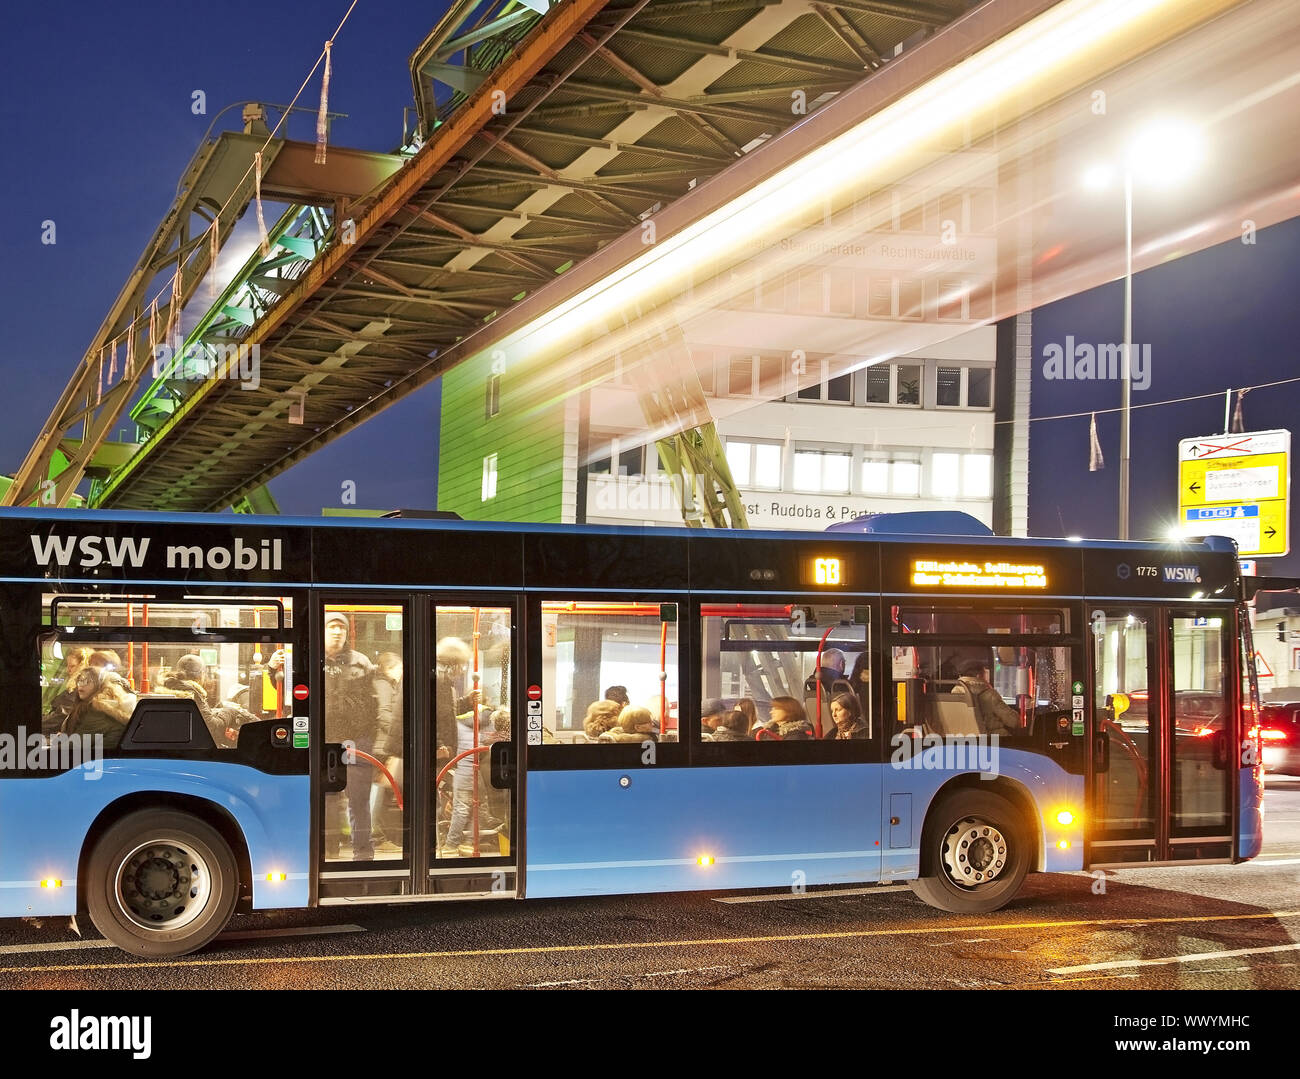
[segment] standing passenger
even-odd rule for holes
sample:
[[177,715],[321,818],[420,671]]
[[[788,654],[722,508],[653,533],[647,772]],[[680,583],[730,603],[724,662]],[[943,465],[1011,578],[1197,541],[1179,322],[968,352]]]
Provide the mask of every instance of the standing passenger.
[[[338,611],[327,613],[325,621],[324,695],[327,739],[336,742],[352,742],[356,749],[368,754],[373,753],[378,717],[375,667],[366,656],[346,647],[349,631],[347,615]],[[326,832],[327,851],[337,858],[341,838],[336,831],[339,803],[345,797],[352,838],[352,857],[354,861],[370,861],[373,857],[370,805],[373,768],[358,757],[348,768],[346,791],[328,796]]]

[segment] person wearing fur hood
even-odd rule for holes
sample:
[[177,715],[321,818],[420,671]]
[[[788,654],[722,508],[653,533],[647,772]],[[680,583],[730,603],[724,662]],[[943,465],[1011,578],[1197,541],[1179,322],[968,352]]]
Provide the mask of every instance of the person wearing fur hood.
[[252,714],[231,701],[218,701],[215,706],[210,703],[207,691],[202,683],[207,669],[198,655],[188,654],[180,657],[172,668],[164,676],[160,692],[179,697],[187,697],[194,700],[217,746],[229,749],[237,744],[239,729],[243,723],[256,718]]
[[654,717],[648,708],[631,706],[623,709],[619,715],[618,724],[599,736],[599,742],[630,743],[638,743],[646,741],[659,741],[654,729]]
[[613,700],[608,698],[591,703],[588,708],[584,720],[584,730],[589,739],[596,740],[618,725],[620,714],[624,706]]
[[93,665],[86,665],[79,670],[74,685],[76,700],[60,729],[67,734],[102,734],[104,749],[114,749],[119,745],[125,728],[136,706],[137,698],[124,679],[112,672]]

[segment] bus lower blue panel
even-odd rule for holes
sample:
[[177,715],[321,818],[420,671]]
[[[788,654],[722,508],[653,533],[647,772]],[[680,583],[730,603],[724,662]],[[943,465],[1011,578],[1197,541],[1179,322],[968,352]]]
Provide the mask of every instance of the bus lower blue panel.
[[[238,764],[134,759],[101,761],[46,778],[0,780],[0,918],[71,914],[76,912],[78,864],[87,833],[99,815],[130,794],[162,792],[194,797],[221,808],[233,819],[245,839],[252,871],[253,905],[259,908],[301,907],[309,903],[309,779],[305,776],[273,776]],[[267,875],[284,873],[284,881],[270,882]],[[56,886],[42,886],[45,881],[62,882]]]
[[527,774],[526,895],[533,897],[794,886],[877,881],[881,872],[880,770],[870,765],[813,766],[532,772]]
[[1263,848],[1263,790],[1262,769],[1257,765],[1240,769],[1239,787],[1240,791],[1239,803],[1240,807],[1239,834],[1237,857],[1247,859],[1256,857]]

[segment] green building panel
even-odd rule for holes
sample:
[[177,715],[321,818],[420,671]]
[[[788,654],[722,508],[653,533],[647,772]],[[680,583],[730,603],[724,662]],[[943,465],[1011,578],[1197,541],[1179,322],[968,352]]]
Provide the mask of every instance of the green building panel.
[[[539,410],[513,393],[508,371],[499,377],[496,415],[488,416],[492,359],[485,356],[474,358],[443,376],[439,460],[438,509],[456,512],[468,520],[490,520],[538,523],[562,523],[565,451],[565,409],[562,401]],[[482,497],[486,457],[496,454],[496,495],[486,500]]]

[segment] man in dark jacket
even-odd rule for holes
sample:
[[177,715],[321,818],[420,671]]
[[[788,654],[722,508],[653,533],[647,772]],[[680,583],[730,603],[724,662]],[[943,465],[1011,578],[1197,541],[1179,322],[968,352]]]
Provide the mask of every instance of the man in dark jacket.
[[[338,611],[327,613],[325,623],[324,687],[326,738],[333,742],[351,742],[357,750],[373,755],[378,721],[378,703],[376,695],[376,668],[366,656],[346,647],[349,631],[347,616]],[[353,861],[370,861],[373,857],[370,800],[374,769],[358,756],[348,767],[345,795],[352,837]],[[326,847],[337,855],[339,840],[336,828],[341,795],[331,795],[326,815]]]
[[967,662],[960,670],[960,679],[954,687],[954,693],[964,692],[970,694],[975,711],[976,721],[981,734],[1009,735],[1021,732],[1020,716],[1017,710],[1006,704],[988,680],[988,669],[985,663],[977,660]]

